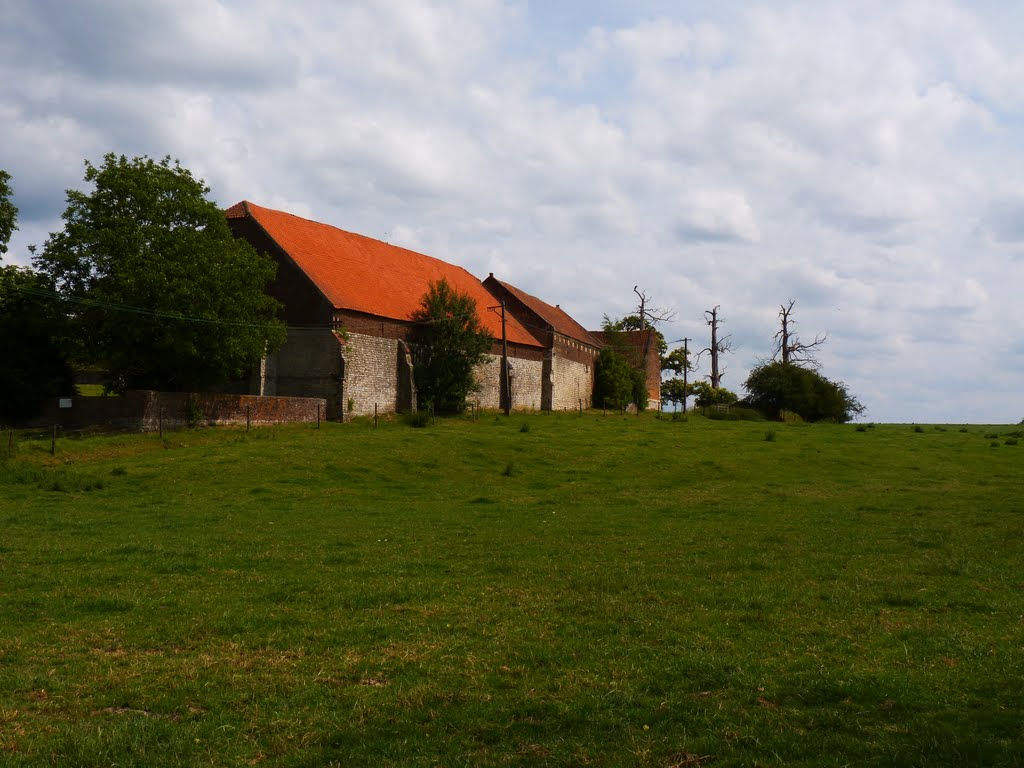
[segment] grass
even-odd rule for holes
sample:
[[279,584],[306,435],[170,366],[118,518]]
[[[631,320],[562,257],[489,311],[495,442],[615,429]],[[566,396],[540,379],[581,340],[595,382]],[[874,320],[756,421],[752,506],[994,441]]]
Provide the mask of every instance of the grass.
[[1024,580],[1022,573],[1024,452],[1008,427],[913,431],[901,426],[775,424],[769,441],[763,423],[596,415],[440,420],[423,430],[388,421],[235,431],[220,429],[62,440],[51,457],[49,441],[20,437],[0,476],[0,766],[87,766],[440,766],[1020,765],[1024,747],[1022,719]]

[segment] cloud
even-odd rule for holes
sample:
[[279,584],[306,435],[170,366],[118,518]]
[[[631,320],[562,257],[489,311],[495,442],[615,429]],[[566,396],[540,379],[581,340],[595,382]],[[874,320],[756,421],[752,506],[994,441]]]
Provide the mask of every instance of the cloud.
[[[82,160],[98,162],[107,151],[177,157],[209,183],[222,205],[249,199],[447,258],[482,276],[490,271],[572,311],[588,327],[633,310],[633,284],[679,312],[669,336],[706,337],[703,310],[719,304],[737,346],[726,382],[738,389],[748,367],[769,353],[779,303],[796,298],[801,330],[829,333],[825,372],[867,393],[873,420],[927,420],[945,408],[989,421],[1008,403],[984,398],[987,385],[1010,393],[1024,367],[1013,343],[1024,335],[1015,295],[1024,275],[1024,138],[1021,134],[1024,13],[1008,4],[921,0],[727,3],[708,8],[659,2],[530,5],[512,0],[355,0],[341,4],[319,0],[288,7],[266,0],[102,1],[12,0],[0,6],[0,131],[23,225],[7,259],[24,260],[24,247],[58,226],[65,188],[82,186]],[[934,373],[952,355],[988,371],[953,396]],[[992,354],[977,352],[979,336],[991,341]],[[894,365],[901,371],[898,387],[889,382]]]

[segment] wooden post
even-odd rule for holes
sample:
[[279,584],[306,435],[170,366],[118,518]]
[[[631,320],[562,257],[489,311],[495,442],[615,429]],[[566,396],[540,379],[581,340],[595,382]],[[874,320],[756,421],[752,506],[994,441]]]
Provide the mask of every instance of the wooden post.
[[52,428],[51,453],[51,455],[55,455],[55,449],[57,433],[57,426],[55,423]]
[[320,404],[321,403],[317,402],[317,416],[316,421],[318,430],[320,429],[321,421],[321,411]]
[[246,418],[247,432],[251,431],[250,430],[251,424],[251,406],[247,404],[246,409]]

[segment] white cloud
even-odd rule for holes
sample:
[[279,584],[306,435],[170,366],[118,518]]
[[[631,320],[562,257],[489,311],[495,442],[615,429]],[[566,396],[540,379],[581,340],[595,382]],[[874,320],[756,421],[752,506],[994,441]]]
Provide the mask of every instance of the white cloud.
[[[635,283],[680,312],[668,336],[703,338],[703,310],[720,304],[738,349],[725,382],[738,389],[748,366],[769,353],[779,303],[794,297],[804,333],[829,332],[825,371],[862,392],[875,420],[998,419],[1013,397],[985,398],[986,387],[1011,394],[1023,375],[1016,293],[1024,275],[1024,146],[1022,108],[1024,13],[1005,4],[942,0],[729,3],[711,10],[657,3],[530,6],[497,0],[308,2],[287,8],[269,0],[169,2],[13,0],[0,6],[0,137],[23,219],[9,258],[25,261],[24,246],[59,225],[65,187],[81,187],[82,159],[98,162],[106,151],[175,156],[206,179],[223,205],[246,198],[450,259],[483,276],[490,271],[572,311],[587,326],[631,310]],[[957,355],[988,372],[951,394],[934,372]],[[980,354],[976,338],[991,339],[990,353]]]

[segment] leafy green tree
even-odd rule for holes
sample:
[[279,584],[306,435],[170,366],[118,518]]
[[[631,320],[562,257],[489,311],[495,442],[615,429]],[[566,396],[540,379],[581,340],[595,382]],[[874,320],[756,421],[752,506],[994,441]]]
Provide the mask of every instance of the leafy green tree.
[[624,408],[632,402],[642,411],[647,405],[647,394],[643,374],[632,367],[624,356],[615,351],[611,346],[605,346],[601,351],[595,364],[594,405],[598,407],[619,409]]
[[723,387],[714,387],[709,381],[699,381],[691,384],[690,394],[695,395],[695,404],[699,407],[708,407],[716,405],[732,405],[738,401],[737,395],[733,392]]
[[11,175],[0,168],[0,259],[7,251],[9,242],[14,232],[17,228],[17,219],[18,211],[11,200],[13,193],[10,183]]
[[418,347],[414,372],[419,403],[432,404],[436,411],[458,413],[464,411],[469,394],[478,388],[473,371],[485,358],[493,343],[491,335],[483,327],[478,318],[476,301],[470,296],[457,291],[445,279],[431,284],[421,300],[421,306],[412,317],[418,324],[414,337]]
[[109,377],[108,386],[115,391],[136,388],[194,391],[215,387],[245,375],[267,351],[275,349],[284,339],[284,326],[273,317],[279,305],[264,292],[275,273],[275,264],[244,241],[233,237],[222,211],[208,198],[209,188],[176,161],[108,155],[98,167],[86,161],[85,181],[94,185],[92,193],[68,190],[63,231],[52,234],[34,263],[75,306],[75,320],[81,342],[81,361],[105,367]]
[[831,381],[816,371],[793,364],[778,362],[766,362],[752,370],[744,385],[748,393],[746,402],[769,418],[778,418],[782,411],[790,411],[797,414],[806,421],[831,421],[843,423],[862,413],[865,408],[848,390],[844,383]]
[[680,377],[684,372],[693,372],[695,368],[690,361],[688,351],[682,347],[679,347],[666,354],[661,355],[661,370],[671,372]]
[[692,393],[693,383],[684,383],[683,379],[676,377],[661,381],[661,396],[663,404],[673,404],[677,405],[681,403]]

